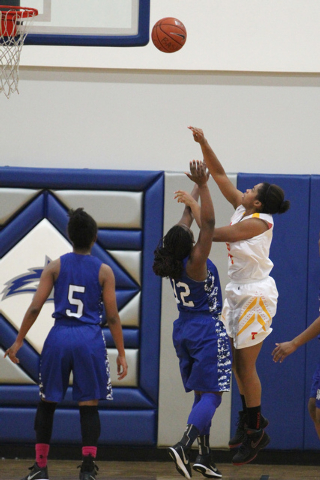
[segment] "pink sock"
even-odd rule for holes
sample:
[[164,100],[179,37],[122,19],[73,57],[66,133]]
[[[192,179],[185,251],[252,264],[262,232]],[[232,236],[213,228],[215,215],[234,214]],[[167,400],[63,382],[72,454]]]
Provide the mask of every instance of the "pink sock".
[[47,460],[50,447],[48,444],[43,444],[39,443],[35,445],[36,455],[36,462],[40,468],[42,468],[46,467],[47,463]]
[[83,447],[82,448],[82,454],[83,456],[87,456],[91,455],[94,459],[95,457],[96,459],[97,447],[89,446],[85,446]]

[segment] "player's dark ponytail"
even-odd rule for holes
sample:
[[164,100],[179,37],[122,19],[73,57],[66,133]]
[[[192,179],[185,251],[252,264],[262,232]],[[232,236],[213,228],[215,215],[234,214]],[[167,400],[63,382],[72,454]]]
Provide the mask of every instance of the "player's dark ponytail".
[[179,225],[174,225],[163,238],[154,252],[154,257],[153,270],[155,274],[161,277],[167,277],[177,279],[181,276],[183,268],[182,260],[190,254],[193,244],[193,239],[188,230]]
[[274,184],[270,184],[265,181],[260,188],[257,195],[257,199],[262,203],[262,208],[260,211],[261,213],[274,214],[281,214],[286,212],[290,207],[290,201],[284,199],[284,191],[278,186]]

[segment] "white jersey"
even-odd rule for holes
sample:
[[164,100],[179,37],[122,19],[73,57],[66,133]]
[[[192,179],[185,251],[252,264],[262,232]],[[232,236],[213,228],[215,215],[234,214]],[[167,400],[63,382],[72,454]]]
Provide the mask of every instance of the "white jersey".
[[269,227],[267,231],[250,239],[227,243],[228,255],[228,274],[232,282],[239,283],[248,283],[262,280],[268,277],[273,267],[273,264],[269,257],[270,248],[273,234],[273,218],[271,214],[255,213],[244,218],[245,208],[241,204],[236,210],[231,219],[231,225],[244,221],[251,218],[258,218],[264,220]]

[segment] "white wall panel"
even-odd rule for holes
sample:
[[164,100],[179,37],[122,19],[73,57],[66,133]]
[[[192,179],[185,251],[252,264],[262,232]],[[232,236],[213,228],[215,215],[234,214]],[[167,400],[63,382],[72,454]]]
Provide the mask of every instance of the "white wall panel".
[[24,46],[22,53],[21,64],[27,66],[94,68],[108,68],[172,70],[234,71],[279,72],[320,72],[320,58],[317,53],[320,47],[319,23],[320,17],[320,3],[316,0],[202,0],[198,4],[193,0],[176,1],[168,0],[151,0],[151,15],[150,22],[151,28],[159,19],[169,16],[178,18],[185,24],[188,34],[187,42],[180,52],[173,54],[164,54],[156,50],[151,41],[146,47],[121,48],[81,47]]

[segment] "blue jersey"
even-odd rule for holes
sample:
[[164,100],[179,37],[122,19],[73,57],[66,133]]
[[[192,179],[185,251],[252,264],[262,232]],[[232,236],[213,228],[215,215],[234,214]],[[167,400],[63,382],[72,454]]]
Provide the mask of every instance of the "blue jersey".
[[54,295],[55,311],[52,316],[57,320],[66,320],[70,319],[89,324],[100,324],[102,315],[102,288],[99,282],[99,271],[103,262],[94,256],[69,253],[60,257],[60,273],[54,285]]
[[183,271],[181,276],[178,280],[170,279],[179,312],[181,313],[204,312],[208,312],[215,316],[221,314],[222,304],[222,297],[219,277],[217,269],[213,263],[208,258],[207,263],[207,278],[203,281],[197,281],[188,277],[186,273],[186,265],[189,257],[186,257],[183,261]]

